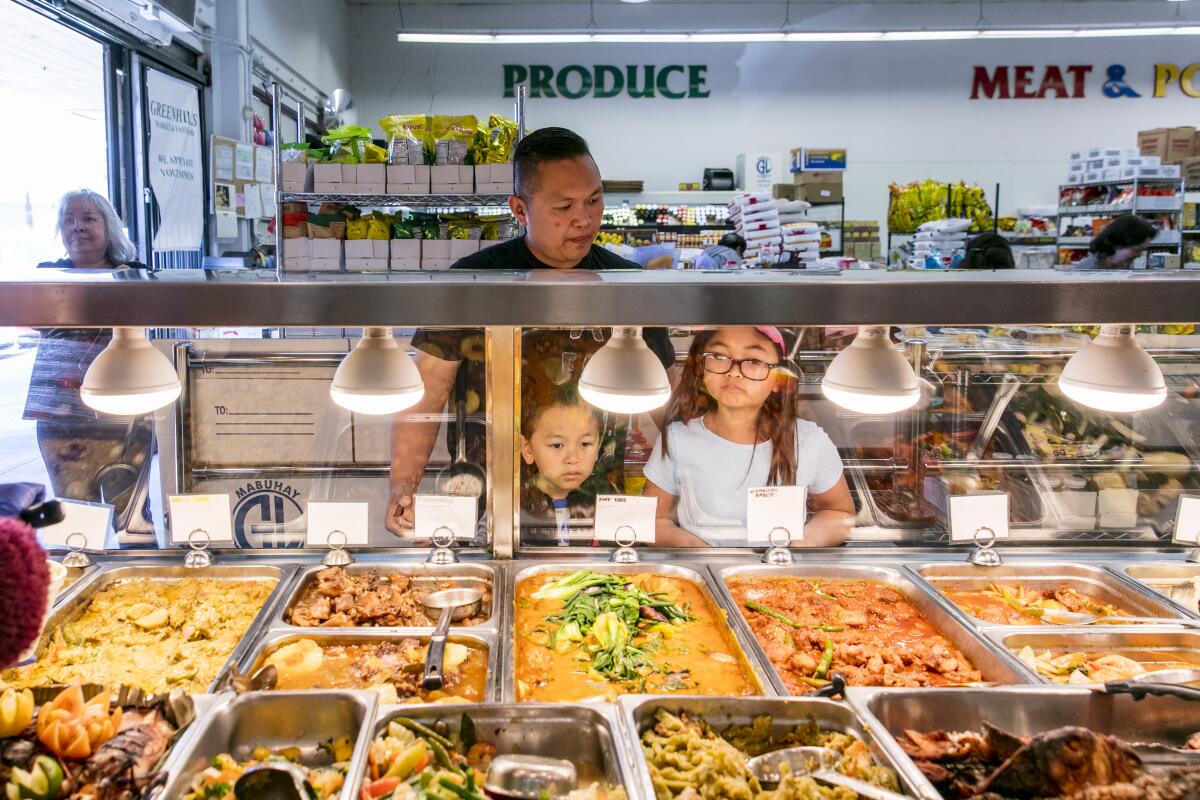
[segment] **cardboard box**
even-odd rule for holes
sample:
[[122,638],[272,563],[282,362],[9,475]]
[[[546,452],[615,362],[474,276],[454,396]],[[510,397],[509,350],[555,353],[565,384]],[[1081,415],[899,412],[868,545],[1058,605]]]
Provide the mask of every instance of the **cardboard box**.
[[357,164],[314,164],[313,169],[313,177],[314,183],[337,183],[352,184],[357,183]]
[[428,259],[422,258],[421,267],[421,271],[436,271],[449,270],[453,263],[450,259]]
[[1072,161],[1069,166],[1069,173],[1080,173],[1085,171],[1085,162],[1081,161]]
[[385,191],[390,194],[429,194],[431,184],[431,167],[419,165],[388,165],[385,171]]
[[422,241],[418,239],[392,239],[387,243],[389,246],[389,257],[394,260],[413,260],[419,262],[421,257],[422,247]]
[[282,163],[280,176],[281,192],[307,192],[312,190],[312,171],[307,162],[299,161]]
[[329,259],[340,260],[343,256],[344,249],[342,240],[334,239],[310,239],[310,252],[313,259]]
[[433,165],[431,169],[431,184],[473,184],[475,177],[475,167],[468,165]]
[[1087,183],[1097,183],[1104,180],[1103,173],[1100,171],[1090,171],[1083,173],[1082,182]]
[[802,200],[814,204],[824,204],[837,203],[843,201],[843,187],[841,182],[835,183],[812,183],[797,187],[797,200]]
[[793,184],[772,184],[772,196],[777,199],[796,200],[796,194],[797,186]]
[[451,260],[451,240],[435,240],[429,239],[421,241],[421,257],[422,263],[428,260]]
[[513,195],[513,187],[512,181],[504,183],[476,184],[475,193],[483,195]]
[[334,183],[314,182],[314,191],[318,193],[333,194],[351,194],[360,192],[358,183],[348,183],[340,182]]
[[389,260],[389,270],[394,271],[417,271],[421,269],[421,262],[419,258],[415,259],[405,258],[393,258]]
[[342,259],[325,259],[313,258],[308,261],[307,271],[341,272],[342,267]]
[[383,164],[355,164],[356,182],[361,184],[384,185],[386,180],[386,166]]
[[378,183],[361,183],[353,184],[350,193],[369,195],[381,195],[385,193],[385,184],[382,182]]
[[791,152],[791,172],[830,171],[842,171],[846,169],[847,163],[847,152],[845,148],[793,148]]
[[1193,158],[1184,159],[1179,163],[1180,173],[1186,185],[1193,185],[1200,184],[1200,157],[1191,157]]
[[365,239],[361,240],[346,240],[344,244],[344,255],[347,260],[378,259],[387,259],[390,254],[388,240],[380,240]]
[[786,163],[782,154],[778,152],[756,152],[739,154],[735,161],[735,182],[738,189],[749,191],[768,191],[773,184],[781,181],[787,172]]
[[1101,158],[1089,159],[1085,161],[1085,171],[1098,171],[1103,170],[1106,166],[1105,159]]
[[385,271],[389,269],[389,259],[385,257],[383,258],[357,259],[351,259],[347,258],[345,262],[345,270],[349,272],[380,271]]
[[1159,156],[1164,164],[1173,164],[1196,154],[1197,130],[1190,126],[1168,128],[1159,128],[1138,132],[1138,145],[1139,153],[1144,156]]
[[456,261],[460,259],[479,252],[480,241],[469,239],[449,239],[450,249],[450,257],[451,261]]
[[809,172],[792,173],[793,185],[800,186],[815,184],[836,184],[840,186],[843,182],[843,172],[839,171],[811,171]]

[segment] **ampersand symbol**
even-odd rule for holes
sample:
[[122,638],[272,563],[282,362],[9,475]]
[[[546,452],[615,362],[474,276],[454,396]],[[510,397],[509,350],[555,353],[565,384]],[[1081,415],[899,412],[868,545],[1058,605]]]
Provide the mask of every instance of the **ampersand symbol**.
[[1131,97],[1138,97],[1142,96],[1124,81],[1126,69],[1123,65],[1110,65],[1106,70],[1108,79],[1103,87],[1103,92],[1108,98]]

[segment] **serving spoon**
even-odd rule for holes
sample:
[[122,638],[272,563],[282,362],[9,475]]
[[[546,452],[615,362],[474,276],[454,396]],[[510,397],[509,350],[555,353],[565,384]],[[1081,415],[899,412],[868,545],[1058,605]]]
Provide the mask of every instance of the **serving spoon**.
[[869,800],[907,800],[903,795],[842,774],[833,769],[840,759],[838,752],[828,748],[809,746],[797,746],[771,752],[749,759],[747,767],[763,786],[777,784],[781,781],[780,765],[787,762],[794,776],[806,776],[821,784],[846,788]]
[[1082,626],[1103,623],[1153,623],[1175,625],[1193,628],[1200,628],[1200,620],[1180,618],[1133,617],[1119,616],[1096,616],[1079,612],[1074,612],[1050,609],[1045,609],[1040,618],[1044,621],[1050,622],[1054,624]]
[[449,627],[452,621],[461,621],[476,615],[481,608],[482,592],[474,589],[458,588],[431,592],[420,601],[426,613],[431,619],[437,615],[438,621],[429,642],[422,679],[422,687],[428,691],[440,689],[444,684],[443,663]]
[[313,796],[305,771],[289,763],[268,763],[253,767],[245,771],[234,784],[234,795],[237,800],[309,800]]

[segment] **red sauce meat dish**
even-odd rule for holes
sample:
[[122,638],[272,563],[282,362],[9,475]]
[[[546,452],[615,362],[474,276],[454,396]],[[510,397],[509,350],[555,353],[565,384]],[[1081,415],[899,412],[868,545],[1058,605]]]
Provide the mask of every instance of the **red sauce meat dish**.
[[755,635],[790,691],[798,694],[810,692],[824,684],[832,672],[841,672],[849,685],[912,687],[941,687],[982,681],[981,672],[896,589],[881,582],[861,580],[820,580],[784,577],[780,578],[732,578],[726,583]]
[[[374,569],[351,573],[340,567],[331,567],[317,572],[314,580],[304,588],[288,613],[290,624],[303,627],[426,627],[433,624],[421,605],[421,599],[433,591],[455,587],[452,579],[431,584],[427,581],[419,590],[415,585],[415,579],[401,574],[381,574]],[[490,591],[485,591],[480,613],[457,624],[476,625],[486,621],[486,609],[490,608]]]

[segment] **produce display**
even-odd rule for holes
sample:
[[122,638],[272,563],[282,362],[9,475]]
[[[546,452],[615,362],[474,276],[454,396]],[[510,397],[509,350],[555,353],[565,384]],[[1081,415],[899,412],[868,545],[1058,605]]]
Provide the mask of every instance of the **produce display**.
[[87,700],[80,685],[71,685],[37,710],[30,690],[7,689],[0,697],[0,779],[6,800],[54,800],[61,797],[94,800],[131,800],[144,797],[156,780],[164,758],[174,742],[176,731],[191,722],[191,703],[184,698],[162,699],[149,704],[120,706],[112,703],[108,692],[104,690]]
[[149,692],[163,692],[176,687],[192,693],[207,690],[274,589],[276,581],[267,579],[234,581],[205,578],[188,578],[173,580],[124,580],[98,590],[70,619],[47,633],[42,654],[35,663],[0,672],[0,686],[17,687],[73,683],[134,686]]
[[942,592],[964,612],[984,622],[999,625],[1040,625],[1046,622],[1044,618],[1047,610],[1090,614],[1095,617],[1118,616],[1132,616],[1131,612],[1065,585],[1043,589],[1038,589],[1018,584],[995,582],[981,590],[959,589],[946,589]]
[[1091,684],[1126,680],[1150,671],[1200,668],[1200,661],[1188,662],[1153,650],[1123,649],[1118,652],[1067,652],[1047,650],[1039,653],[1027,645],[1017,654],[1020,659],[1052,683],[1065,684]]
[[[421,599],[433,591],[455,587],[454,581],[447,580],[434,585],[417,588],[409,577],[401,574],[381,574],[375,569],[351,573],[341,567],[330,567],[317,572],[287,612],[287,619],[293,625],[304,627],[345,627],[410,626],[427,627],[433,624],[421,604]],[[463,625],[476,625],[485,621],[491,598],[489,589],[485,593],[479,614],[456,624]]]
[[992,223],[992,211],[982,188],[978,186],[968,186],[961,182],[954,184],[925,180],[904,185],[892,183],[889,187],[888,229],[894,233],[913,233],[924,223],[949,217],[970,219],[971,223],[972,232],[991,229]]
[[488,659],[487,646],[474,643],[447,642],[443,662],[444,686],[435,692],[422,689],[421,682],[427,647],[426,641],[413,637],[399,639],[358,643],[323,644],[313,639],[303,638],[288,643],[261,657],[253,672],[270,665],[276,669],[276,688],[283,690],[328,689],[371,689],[380,694],[380,703],[453,701],[478,702],[485,700]]
[[1058,800],[1184,800],[1200,796],[1200,765],[1148,770],[1128,742],[1081,727],[1065,727],[1029,736],[1017,736],[985,723],[981,732],[906,731],[900,745],[946,800],[1033,800],[1040,797]]
[[[431,727],[403,717],[390,720],[385,731],[372,741],[367,774],[361,800],[490,800],[483,789],[492,760],[496,755],[509,755],[500,752],[496,745],[477,739],[474,722],[465,714],[461,717],[458,734],[446,735],[446,726],[438,724]],[[602,781],[591,781],[585,786],[584,765],[577,765],[581,787],[562,796],[558,800],[626,800],[624,788],[607,785]]]
[[345,783],[349,762],[353,754],[354,744],[347,736],[322,743],[315,757],[307,757],[299,747],[286,747],[272,751],[264,747],[255,748],[249,759],[240,761],[231,754],[223,753],[215,757],[209,766],[196,776],[183,800],[235,800],[234,785],[248,769],[266,763],[285,763],[298,765],[304,770],[306,783],[312,800],[332,800],[339,797]]
[[730,578],[726,584],[762,647],[791,693],[803,694],[824,686],[833,672],[841,672],[849,685],[916,687],[962,685],[983,680],[981,674],[960,651],[923,616],[896,588],[880,582],[861,580],[819,580],[785,577],[777,578]]
[[702,798],[753,798],[757,800],[852,800],[859,795],[850,790],[829,788],[804,775],[793,774],[785,762],[780,768],[782,779],[776,788],[765,789],[746,765],[750,758],[787,747],[804,746],[824,747],[836,752],[838,759],[833,769],[841,774],[893,791],[899,791],[898,777],[893,770],[875,764],[867,745],[854,735],[838,731],[824,731],[814,720],[796,727],[781,736],[772,736],[772,719],[768,716],[757,716],[749,726],[732,725],[720,732],[704,721],[684,715],[676,716],[661,708],[656,715],[656,724],[641,734],[641,745],[651,776],[657,800],[698,800]]
[[760,689],[720,610],[699,586],[686,579],[653,573],[603,574],[587,569],[571,573],[546,573],[523,579],[515,590],[515,638],[516,694],[519,701],[578,702],[591,699],[611,700],[623,693],[672,693],[739,696],[758,694]]

